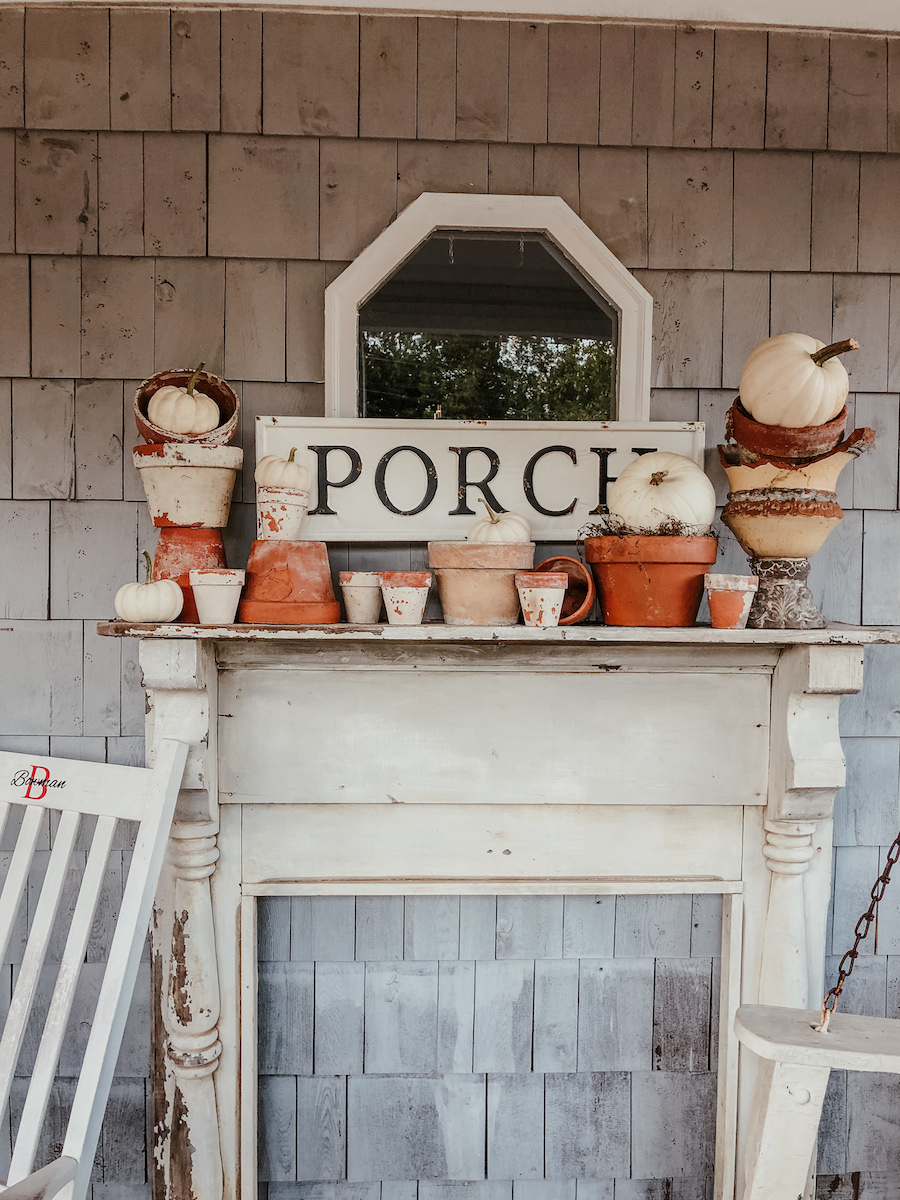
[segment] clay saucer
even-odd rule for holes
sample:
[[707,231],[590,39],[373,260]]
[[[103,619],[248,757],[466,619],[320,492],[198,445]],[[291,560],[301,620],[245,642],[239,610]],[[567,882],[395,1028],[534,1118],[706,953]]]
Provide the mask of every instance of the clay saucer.
[[591,570],[577,559],[561,556],[546,559],[532,569],[536,572],[564,572],[568,577],[568,584],[560,616],[559,625],[569,625],[581,622],[588,616],[595,599],[595,586]]

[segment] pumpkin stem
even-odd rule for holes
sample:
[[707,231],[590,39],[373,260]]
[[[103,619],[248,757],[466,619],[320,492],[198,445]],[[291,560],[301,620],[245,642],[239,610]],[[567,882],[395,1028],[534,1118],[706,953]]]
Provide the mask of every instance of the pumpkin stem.
[[296,451],[297,447],[292,447],[286,461],[290,463],[294,462],[294,458]]
[[828,359],[849,351],[859,349],[859,342],[854,338],[850,338],[826,346],[811,354],[812,361],[818,366],[822,366]]
[[498,518],[493,511],[490,506],[484,498],[478,497],[478,502],[482,503],[486,508],[491,521],[491,523],[499,523]]
[[187,387],[187,394],[192,396],[194,392],[194,388],[201,373],[205,365],[204,361],[200,363],[193,371],[188,380]]
[[145,568],[146,574],[145,583],[150,584],[152,577],[152,561],[149,554],[146,550],[142,550],[142,555],[145,561]]
[[650,482],[652,485],[659,486],[667,476],[669,473],[668,469],[655,472],[651,474]]

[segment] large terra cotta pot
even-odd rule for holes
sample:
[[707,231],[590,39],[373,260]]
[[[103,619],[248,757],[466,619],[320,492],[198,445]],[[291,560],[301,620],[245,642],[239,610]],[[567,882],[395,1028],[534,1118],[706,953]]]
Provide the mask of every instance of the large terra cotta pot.
[[535,547],[533,542],[436,542],[428,542],[429,565],[436,574],[445,623],[452,625],[479,626],[509,626],[517,623],[520,607],[515,581],[516,571],[532,570],[534,562]]
[[585,556],[594,574],[605,623],[614,626],[687,627],[695,623],[703,593],[705,574],[717,558],[717,539],[711,536],[602,535],[584,538]]

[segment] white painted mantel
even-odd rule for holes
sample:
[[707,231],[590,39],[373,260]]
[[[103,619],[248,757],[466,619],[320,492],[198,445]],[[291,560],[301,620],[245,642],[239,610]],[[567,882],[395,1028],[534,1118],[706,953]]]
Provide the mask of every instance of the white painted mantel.
[[861,688],[864,645],[900,641],[899,631],[836,626],[820,631],[718,631],[707,628],[643,630],[579,626],[560,629],[423,627],[140,626],[117,623],[99,626],[103,634],[142,637],[140,658],[148,700],[148,742],[199,723],[206,732],[191,751],[154,920],[153,955],[161,1002],[155,1040],[155,1194],[159,1200],[256,1200],[256,905],[258,896],[283,894],[720,893],[724,904],[715,1197],[731,1200],[753,1082],[750,1059],[739,1066],[732,1014],[742,1001],[806,1007],[822,995],[833,798],[845,777],[837,726],[840,697]]

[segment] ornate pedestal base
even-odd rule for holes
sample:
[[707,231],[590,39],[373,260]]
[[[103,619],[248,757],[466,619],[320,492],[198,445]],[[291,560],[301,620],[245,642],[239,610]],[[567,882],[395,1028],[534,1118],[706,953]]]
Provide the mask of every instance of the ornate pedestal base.
[[811,592],[806,583],[810,568],[809,559],[763,558],[750,557],[751,571],[759,577],[759,587],[748,617],[748,627],[758,629],[816,629],[825,627],[826,621],[816,606]]

